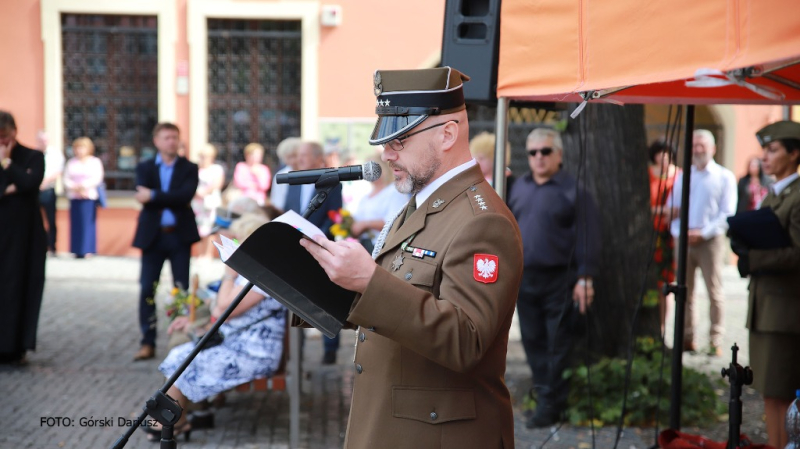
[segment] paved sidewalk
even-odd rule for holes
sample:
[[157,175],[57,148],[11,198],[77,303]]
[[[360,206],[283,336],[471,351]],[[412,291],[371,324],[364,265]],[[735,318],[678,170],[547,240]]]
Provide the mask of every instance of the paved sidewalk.
[[[38,350],[28,354],[29,363],[22,367],[0,366],[0,448],[109,448],[127,428],[119,421],[135,417],[148,397],[165,381],[157,370],[158,361],[131,363],[131,357],[138,346],[137,311],[139,259],[102,257],[79,260],[62,257],[47,259],[47,280],[38,336]],[[338,448],[342,446],[349,410],[353,376],[352,361],[354,333],[346,330],[342,336],[342,344],[337,365],[322,367],[320,333],[310,332],[306,340],[301,403],[301,448]],[[179,439],[179,447],[204,448],[287,448],[289,439],[289,398],[286,392],[231,393],[226,396],[226,405],[216,410],[216,429],[192,432],[189,444]],[[735,270],[726,269],[725,288],[729,300],[727,313],[728,343],[737,342],[742,349],[740,363],[747,364],[747,334],[743,326],[746,307],[746,284],[735,276]],[[517,402],[530,386],[530,376],[519,341],[512,341],[509,348],[507,383]],[[556,448],[591,448],[591,431],[564,425],[545,446]],[[516,437],[518,448],[539,447],[550,435],[550,429],[527,430],[517,403]],[[648,448],[653,442],[652,429],[627,429],[619,448]],[[193,261],[192,272],[198,272],[203,283],[216,279],[223,268],[219,261]],[[715,373],[729,362],[700,355],[685,356],[686,364]],[[707,338],[708,303],[703,290],[698,295],[700,338]],[[612,447],[616,429],[604,428],[596,434],[596,448]],[[137,431],[128,443],[127,448],[152,448],[158,444],[146,441],[142,431]],[[166,347],[164,318],[160,321],[159,348]],[[760,442],[757,423],[747,433]],[[169,283],[169,270],[166,264],[162,279],[164,286]],[[90,426],[85,420],[103,422],[104,427]],[[725,434],[722,424],[714,432]],[[61,418],[60,425],[54,425],[56,418]],[[162,348],[157,357],[166,356]]]

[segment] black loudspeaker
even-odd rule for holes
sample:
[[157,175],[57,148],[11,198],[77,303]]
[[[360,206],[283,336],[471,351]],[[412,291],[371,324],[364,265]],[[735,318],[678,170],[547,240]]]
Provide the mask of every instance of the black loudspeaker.
[[450,66],[457,69],[471,78],[464,86],[464,94],[467,102],[479,103],[483,102],[487,103],[496,101],[500,19],[500,0],[446,0],[442,54],[442,66]]

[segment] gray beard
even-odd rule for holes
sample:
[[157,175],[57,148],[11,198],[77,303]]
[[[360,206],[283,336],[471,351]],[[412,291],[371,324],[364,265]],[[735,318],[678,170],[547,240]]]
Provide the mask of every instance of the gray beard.
[[401,193],[414,195],[421,191],[425,186],[429,184],[435,174],[441,166],[441,161],[434,157],[432,157],[422,162],[425,169],[423,173],[416,175],[412,174],[407,168],[406,170],[407,176],[401,181],[395,178],[395,185],[397,190]]

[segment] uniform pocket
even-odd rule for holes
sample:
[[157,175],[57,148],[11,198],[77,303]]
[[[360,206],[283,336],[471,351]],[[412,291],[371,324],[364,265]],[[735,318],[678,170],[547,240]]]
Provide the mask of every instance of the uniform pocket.
[[403,264],[395,275],[414,285],[425,287],[429,289],[433,287],[437,269],[436,263],[430,263],[421,259],[413,258],[409,255],[405,255]]
[[412,387],[402,387],[394,386],[392,390],[392,404],[394,417],[414,420],[431,424],[439,424],[454,421],[476,419],[476,410],[473,390],[467,389],[447,389]]

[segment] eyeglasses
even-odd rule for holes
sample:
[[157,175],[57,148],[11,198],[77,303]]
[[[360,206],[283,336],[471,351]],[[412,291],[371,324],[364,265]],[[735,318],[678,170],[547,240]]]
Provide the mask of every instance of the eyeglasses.
[[553,148],[549,147],[544,147],[546,148],[538,149],[539,150],[535,149],[528,150],[528,154],[533,157],[535,157],[539,151],[544,158],[544,156],[548,156],[553,153]]
[[404,149],[403,141],[415,135],[431,129],[445,125],[451,121],[459,124],[459,120],[451,120],[445,122],[439,123],[422,129],[393,140],[386,143],[383,147],[389,147],[392,151],[398,152]]

